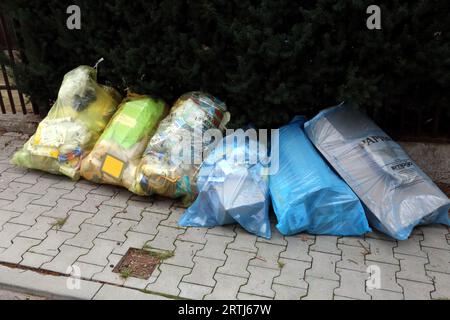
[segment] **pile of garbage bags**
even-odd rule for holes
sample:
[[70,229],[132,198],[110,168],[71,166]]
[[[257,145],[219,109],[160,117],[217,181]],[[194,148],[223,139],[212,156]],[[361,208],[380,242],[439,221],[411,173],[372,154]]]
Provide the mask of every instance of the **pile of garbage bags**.
[[172,108],[169,115],[161,122],[156,132],[151,139],[145,151],[137,172],[139,184],[139,194],[156,194],[172,198],[181,198],[186,206],[192,203],[197,194],[196,178],[205,153],[205,146],[203,136],[208,130],[213,129],[223,130],[230,118],[225,104],[212,96],[199,92],[190,92],[179,98]]
[[121,100],[120,94],[112,88],[97,84],[97,69],[87,66],[81,66],[66,74],[59,90],[58,97],[45,119],[41,121],[36,132],[29,140],[20,151],[13,156],[12,163],[23,167],[42,170],[55,174],[63,174],[75,180],[80,178],[80,168],[82,159],[90,152],[116,110]]
[[[246,139],[242,130],[224,138],[209,155],[201,167],[197,183],[199,194],[193,205],[186,210],[178,223],[183,227],[210,227],[235,223],[239,223],[243,228],[249,232],[265,238],[271,238],[269,215],[269,191],[267,169],[263,164],[268,162],[265,146],[261,148],[255,139]],[[256,153],[259,157],[252,157],[251,153]]]
[[305,125],[305,129],[310,139],[332,166],[337,171],[356,193],[366,206],[369,220],[374,227],[398,240],[404,240],[408,238],[416,225],[438,223],[450,225],[448,213],[450,206],[449,199],[432,181],[410,158],[402,148],[368,118],[352,106],[343,104],[323,111]]
[[135,193],[139,193],[140,188],[137,187],[136,172],[144,151],[150,139],[156,130],[159,123],[168,113],[168,109],[165,103],[161,100],[156,100],[148,96],[143,96],[129,93],[127,98],[123,100],[118,110],[97,142],[92,151],[83,161],[81,167],[81,175],[86,179],[98,183],[103,183],[122,186]]
[[121,102],[121,96],[115,89],[97,84],[97,67],[80,66],[65,75],[55,103],[46,117],[39,125],[36,132],[13,157],[12,163],[27,168],[65,175],[75,180],[81,176],[90,181],[121,186],[141,196],[159,195],[181,200],[184,206],[189,206],[179,221],[180,226],[210,227],[238,223],[247,231],[260,237],[271,238],[269,214],[271,203],[277,219],[277,229],[284,235],[292,235],[303,232],[342,236],[357,236],[371,231],[370,225],[396,239],[407,239],[415,226],[434,223],[449,225],[450,200],[409,157],[406,152],[367,117],[351,106],[343,104],[323,111],[310,121],[298,116],[289,124],[279,129],[278,136],[269,146],[241,130],[223,137],[230,115],[224,102],[206,93],[190,92],[180,97],[170,110],[163,101],[146,95],[130,94]]

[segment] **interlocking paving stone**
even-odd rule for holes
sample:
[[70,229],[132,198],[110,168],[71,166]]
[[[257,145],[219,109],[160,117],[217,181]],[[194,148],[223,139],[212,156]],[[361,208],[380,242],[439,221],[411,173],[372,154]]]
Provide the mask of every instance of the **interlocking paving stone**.
[[236,299],[239,290],[241,286],[245,284],[248,280],[243,278],[222,274],[216,273],[214,277],[216,284],[211,294],[205,296],[204,300],[231,300]]
[[167,216],[162,214],[155,213],[149,212],[143,212],[142,215],[142,219],[137,225],[132,228],[132,231],[154,235],[158,234],[158,230],[157,228],[161,221],[167,218]]
[[287,247],[285,251],[281,252],[280,257],[283,258],[296,260],[305,261],[309,262],[312,261],[312,257],[308,254],[310,246],[315,242],[314,237],[303,235],[302,236],[286,237],[287,243]]
[[73,233],[77,233],[81,231],[80,227],[85,221],[93,216],[94,215],[89,213],[83,212],[73,211],[69,211],[67,215],[67,219],[63,225],[57,228],[60,232],[61,231]]
[[86,254],[89,250],[82,248],[65,245],[62,245],[59,249],[60,252],[58,254],[52,261],[43,265],[42,269],[48,270],[65,274],[70,274],[69,267],[71,267],[80,256]]
[[92,194],[100,195],[104,196],[111,197],[115,195],[118,189],[118,187],[106,184],[101,184],[103,185],[99,185],[96,189],[91,190],[89,193]]
[[203,248],[203,245],[195,243],[177,240],[175,243],[176,248],[174,252],[174,256],[166,260],[165,263],[174,265],[187,267],[192,269],[194,266],[193,258],[198,251]]
[[105,284],[101,288],[96,294],[93,299],[96,300],[169,300],[162,296],[146,293],[140,291],[127,288],[119,287]]
[[98,238],[115,241],[118,242],[124,242],[126,241],[126,237],[125,235],[131,228],[137,224],[135,221],[114,218],[114,219],[110,220],[112,221],[112,225],[104,232],[98,235]]
[[20,233],[20,236],[35,239],[44,240],[47,236],[47,232],[52,228],[54,223],[55,223],[55,219],[47,217],[39,217],[36,219],[37,223],[35,224],[30,228]]
[[[2,210],[0,208],[0,231],[4,230],[3,229],[3,225],[9,221],[12,220],[19,215],[21,214],[19,213],[10,211]],[[1,234],[0,236],[1,238]]]
[[43,172],[37,171],[29,171],[23,175],[13,180],[16,182],[28,184],[33,185],[38,183],[38,178],[42,176]]
[[236,226],[236,225],[232,224],[234,225],[218,226],[211,228],[208,229],[207,234],[221,236],[234,238],[236,235],[235,231],[234,230]]
[[126,236],[127,240],[120,245],[116,246],[116,247],[113,251],[113,253],[123,255],[125,255],[129,248],[132,248],[141,249],[148,243],[152,240],[153,240],[155,236],[141,233],[137,233],[132,231],[127,231]]
[[426,284],[418,282],[405,280],[401,279],[397,279],[398,283],[403,289],[404,296],[405,300],[426,300],[430,299],[431,296],[431,292],[435,290],[434,286],[431,284]]
[[204,248],[198,252],[197,251],[197,256],[215,259],[220,260],[226,260],[227,256],[225,254],[225,249],[229,243],[233,242],[233,238],[229,237],[218,236],[209,234],[206,234],[205,237],[207,241]]
[[25,192],[38,195],[47,195],[45,194],[52,192],[48,190],[51,186],[57,183],[61,180],[61,177],[56,176],[46,175],[45,174],[38,178],[38,183],[37,183],[30,187],[26,189],[25,188]]
[[89,194],[86,196],[86,200],[83,201],[79,206],[73,207],[73,210],[91,213],[97,213],[99,209],[99,207],[104,201],[105,203],[103,204],[108,204],[106,203],[110,198],[110,197],[94,194]]
[[399,264],[399,260],[394,257],[393,251],[396,246],[397,248],[397,242],[370,238],[365,239],[370,245],[370,253],[366,256],[366,260],[371,261],[387,263],[394,264]]
[[273,280],[276,277],[280,275],[280,270],[276,270],[265,268],[258,267],[254,266],[250,266],[246,269],[250,272],[250,276],[248,280],[247,284],[241,287],[239,292],[242,293],[253,294],[271,298],[275,298],[275,292],[272,288]]
[[63,200],[62,198],[57,201],[57,205],[51,209],[47,211],[42,214],[44,216],[51,217],[57,219],[65,219],[68,215],[69,212],[76,206],[80,204],[80,202],[79,201],[64,199]]
[[117,218],[128,219],[128,220],[141,221],[143,217],[142,216],[143,208],[139,206],[133,205],[128,204],[128,206],[120,211],[116,216]]
[[[17,179],[23,176],[22,174],[19,174],[7,172],[2,172],[0,175],[0,190],[5,189],[7,189],[13,181],[17,183],[19,184],[15,185],[20,189],[18,190],[23,190],[30,186],[30,184],[18,182],[19,181],[16,182],[15,179]],[[0,192],[0,198],[5,195],[3,192]]]
[[65,179],[62,179],[58,182],[52,185],[53,188],[55,188],[69,190],[69,191],[74,189],[75,187],[76,182],[72,180],[64,178]]
[[285,247],[279,245],[275,245],[267,243],[257,242],[256,246],[258,249],[257,255],[254,259],[250,261],[249,265],[253,266],[262,267],[266,268],[279,269],[278,258],[279,260],[280,253],[284,251]]
[[321,237],[316,237],[315,242],[310,248],[311,251],[318,252],[340,255],[341,253],[337,246],[337,241],[338,237],[334,236],[319,236]]
[[213,291],[211,287],[203,286],[195,284],[190,283],[180,282],[178,286],[181,291],[180,296],[181,297],[189,299],[197,300],[201,300],[205,297],[204,296],[209,294]]
[[66,241],[66,244],[87,249],[90,249],[94,246],[93,242],[95,238],[96,239],[99,234],[108,230],[104,227],[88,224],[84,223],[79,227],[81,227],[81,231],[73,238]]
[[267,300],[272,300],[271,298],[260,296],[252,294],[242,293],[238,293],[237,298],[239,300],[246,301],[250,301]]
[[336,271],[341,277],[340,282],[340,287],[334,290],[335,295],[361,300],[370,300],[371,296],[366,293],[366,281],[369,275],[365,272],[341,269],[338,268]]
[[[237,250],[251,252],[255,253],[259,250],[255,247],[257,237],[254,235],[249,233],[239,226],[237,226],[235,230],[236,236],[232,242],[228,244],[227,248]],[[186,235],[191,229],[191,228],[186,231]]]
[[280,275],[274,279],[274,283],[281,285],[293,287],[306,290],[309,287],[305,280],[305,273],[307,269],[311,267],[311,263],[302,261],[287,259],[280,259],[281,267]]
[[179,226],[178,223],[185,209],[173,208],[168,218],[160,222],[160,225],[169,227],[187,229]]
[[103,204],[116,207],[125,208],[126,208],[127,204],[127,202],[133,194],[127,190],[121,189],[113,196],[113,197],[106,200]]
[[28,205],[23,213],[9,221],[13,223],[25,225],[32,226],[37,223],[37,218],[43,213],[49,210],[49,207],[39,205],[35,205],[32,204]]
[[[87,196],[91,190],[90,189],[75,187],[73,189],[63,195],[62,198],[72,200],[78,201],[82,202],[85,201]],[[55,186],[53,186],[53,188],[58,188]]]
[[427,283],[433,283],[430,277],[426,275],[425,269],[425,265],[428,263],[428,259],[419,257],[410,256],[406,255],[396,254],[395,256],[399,259],[400,263],[401,270],[396,275],[397,278],[400,279],[408,280]]
[[276,300],[299,300],[303,297],[307,295],[307,290],[294,287],[291,287],[283,285],[273,284],[272,289],[276,292],[275,297]]
[[50,230],[47,233],[47,237],[37,246],[30,249],[30,252],[41,254],[49,256],[56,256],[59,252],[59,248],[63,243],[69,239],[74,237],[74,234],[60,231]]
[[23,259],[20,263],[20,265],[32,268],[39,269],[44,264],[50,262],[53,258],[52,256],[44,255],[36,253],[30,252],[25,252],[23,255]]
[[160,292],[177,296],[180,294],[180,290],[178,286],[181,281],[181,279],[191,271],[191,269],[183,267],[165,264],[164,263],[159,266],[160,274],[157,279],[155,283],[149,284],[146,289],[155,292]]
[[321,279],[313,277],[308,277],[308,275],[305,279],[308,284],[308,294],[301,300],[329,300],[333,299],[334,290],[340,286],[339,281],[330,280],[326,279]]
[[151,247],[162,250],[172,251],[175,250],[175,245],[174,243],[177,238],[180,234],[184,233],[184,230],[168,227],[162,226],[157,227],[158,231],[158,232],[155,238],[147,244]]
[[[400,265],[395,265],[382,263],[378,263],[368,262],[370,266],[377,267],[380,273],[379,274],[381,282],[381,288],[379,289],[396,292],[402,293],[402,288],[397,284],[396,279],[396,275],[400,270]],[[370,280],[368,280],[368,286],[370,289],[369,282]],[[370,270],[365,270],[368,271]],[[368,276],[369,278],[369,273]]]
[[371,296],[372,300],[402,300],[405,298],[404,297],[403,293],[384,290],[372,289],[367,289],[367,293]]
[[306,271],[306,277],[314,277],[320,279],[332,280],[339,281],[339,277],[335,270],[336,262],[342,258],[336,255],[323,253],[324,252],[310,252],[310,254],[313,258],[312,267]]
[[450,250],[450,244],[446,240],[446,235],[449,233],[448,228],[442,225],[432,225],[420,227],[424,235],[424,240],[420,242],[423,247],[428,247],[447,250]]
[[18,264],[23,260],[22,256],[27,250],[33,246],[37,245],[40,241],[38,240],[26,238],[19,237],[15,237],[12,241],[12,245],[11,245],[4,251],[0,255],[0,261],[8,263]]
[[81,262],[77,261],[72,265],[78,267],[79,269],[81,278],[90,280],[93,276],[94,275],[103,271],[104,267],[99,266]]
[[20,225],[16,224],[9,223],[5,223],[1,232],[0,233],[0,247],[7,248],[12,244],[12,240],[20,233],[30,228],[29,226]]
[[247,269],[249,261],[255,257],[257,253],[253,253],[244,251],[240,251],[231,249],[226,249],[225,254],[227,255],[227,259],[224,265],[217,270],[218,273],[226,274],[231,275],[247,278],[251,275]]
[[219,267],[223,266],[224,261],[199,257],[195,257],[194,260],[195,265],[191,272],[183,278],[183,281],[196,284],[207,286],[214,287],[216,282],[213,278],[216,272]]
[[43,196],[32,202],[34,204],[46,206],[53,207],[57,205],[57,200],[61,198],[64,195],[68,193],[68,191],[63,189],[49,188],[48,188],[46,193]]
[[21,193],[17,195],[17,199],[15,200],[11,203],[2,209],[7,210],[19,212],[25,212],[27,206],[35,200],[41,197],[41,196],[33,194],[23,193]]
[[444,250],[426,247],[422,249],[427,253],[429,260],[429,264],[426,264],[425,267],[426,270],[450,274],[450,251],[448,250]]
[[338,247],[342,252],[342,260],[337,262],[337,268],[352,270],[356,271],[365,272],[368,266],[365,263],[365,255],[366,251],[364,248],[339,244]]
[[174,203],[174,200],[163,198],[155,198],[153,204],[148,210],[149,211],[157,213],[161,213],[167,215],[169,215],[171,213],[171,209],[170,209]]
[[[184,241],[192,242],[202,244],[206,244],[207,241],[206,236],[205,238],[208,229],[204,228],[188,228],[184,233],[178,236],[178,239]],[[255,250],[256,252],[256,247]]]
[[409,241],[400,241],[398,242],[398,246],[394,248],[394,253],[399,254],[410,255],[427,258],[427,256],[426,252],[422,250],[421,243],[422,242],[424,237],[419,235],[413,235],[407,240]]
[[[0,193],[0,199],[13,201],[17,199],[19,193],[20,194],[25,189],[30,187],[30,185],[28,184],[19,183],[15,182],[10,182],[5,189],[1,192]],[[3,178],[4,174],[2,174]]]
[[77,261],[100,266],[106,266],[108,263],[108,257],[117,246],[117,242],[113,241],[106,240],[100,239],[94,239],[94,247],[90,250],[88,254],[79,257]]
[[114,284],[121,285],[121,286],[125,283],[125,279],[119,274],[118,273],[114,273],[113,270],[120,261],[122,259],[121,255],[110,254],[108,258],[108,263],[101,272],[97,273],[92,276],[92,279],[95,280]]
[[435,285],[435,291],[430,294],[433,299],[437,299],[450,300],[450,274],[444,274],[436,272],[429,272],[428,274],[433,278]]
[[122,209],[118,207],[114,207],[106,205],[101,205],[97,208],[99,209],[97,213],[91,218],[88,219],[84,222],[91,224],[97,225],[99,226],[110,227],[112,224],[112,220],[114,216],[118,213],[122,211]]
[[287,244],[287,242],[285,238],[276,228],[274,224],[272,224],[271,227],[271,237],[272,238],[268,239],[262,237],[258,237],[256,241],[261,242],[273,244],[282,246],[286,246]]

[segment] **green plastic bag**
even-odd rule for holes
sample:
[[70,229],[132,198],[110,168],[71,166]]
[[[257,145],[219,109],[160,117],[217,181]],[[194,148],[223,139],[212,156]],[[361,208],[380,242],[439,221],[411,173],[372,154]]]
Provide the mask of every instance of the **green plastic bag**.
[[45,119],[41,121],[36,132],[29,140],[20,151],[13,155],[12,164],[32,169],[37,169],[56,174],[63,174],[75,180],[79,179],[81,161],[91,150],[116,110],[121,98],[120,94],[112,88],[97,84],[97,69],[87,66],[80,66],[65,75],[64,79],[58,93],[58,98]]
[[142,96],[133,94],[129,94],[127,98],[123,100],[117,112],[113,117],[92,151],[82,162],[81,169],[81,175],[88,180],[98,183],[103,183],[122,186],[135,193],[140,193],[135,186],[135,175],[137,166],[140,162],[143,153],[147,145],[149,140],[155,131],[161,119],[168,113],[168,109],[165,103],[161,100],[156,100],[146,96]]

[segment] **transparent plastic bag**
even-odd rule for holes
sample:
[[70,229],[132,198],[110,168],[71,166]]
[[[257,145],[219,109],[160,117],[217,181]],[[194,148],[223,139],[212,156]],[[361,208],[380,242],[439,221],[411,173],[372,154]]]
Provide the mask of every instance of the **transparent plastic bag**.
[[156,132],[149,142],[137,172],[137,176],[140,194],[156,194],[172,198],[183,198],[184,205],[189,205],[195,198],[197,193],[195,184],[197,174],[203,158],[206,147],[203,142],[202,136],[208,129],[218,129],[223,130],[229,119],[229,115],[226,111],[226,104],[207,94],[199,92],[190,92],[179,98],[172,108],[169,115],[160,123]]
[[325,110],[305,125],[306,133],[319,150],[335,169],[352,188],[366,206],[369,220],[375,228],[399,240],[407,239],[416,225],[438,223],[450,225],[448,214],[450,203],[448,198],[432,181],[410,158],[403,149],[367,117],[360,112],[353,106],[343,104]]
[[66,74],[59,90],[58,97],[45,119],[41,121],[36,132],[23,147],[13,156],[12,163],[23,167],[41,170],[56,174],[63,174],[73,179],[79,179],[80,175],[79,171],[81,160],[89,153],[115,111],[121,99],[120,94],[115,90],[97,83],[97,69],[87,66],[81,66]]
[[139,188],[136,188],[136,170],[142,158],[143,153],[151,137],[154,133],[159,123],[168,114],[168,108],[162,100],[156,100],[146,96],[130,94],[123,101],[94,147],[91,153],[82,161],[81,170],[81,175],[86,179],[98,183],[104,183],[122,186],[126,188],[132,192],[137,193]]
[[201,167],[198,177],[197,185],[199,190],[199,194],[195,202],[185,212],[178,223],[182,226],[203,227],[210,227],[235,223],[239,223],[244,229],[261,237],[270,238],[271,234],[269,216],[269,196],[267,168],[260,163],[268,163],[267,159],[260,159],[262,153],[255,164],[248,160],[257,158],[248,154],[259,150],[254,150],[249,146],[258,145],[244,140],[234,139],[237,133],[224,138],[210,154]]
[[270,176],[269,183],[272,202],[278,221],[277,228],[283,235],[291,235],[303,232],[324,235],[349,236],[361,235],[371,231],[362,205],[358,198],[346,183],[336,175],[317,151],[306,136],[302,128],[305,118],[297,116],[292,123],[280,129],[279,138],[279,169],[277,173]]

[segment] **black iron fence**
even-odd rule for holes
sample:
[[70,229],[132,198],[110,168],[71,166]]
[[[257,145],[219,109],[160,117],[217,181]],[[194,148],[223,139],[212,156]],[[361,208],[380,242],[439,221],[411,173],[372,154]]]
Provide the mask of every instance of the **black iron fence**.
[[25,98],[21,91],[15,85],[11,67],[14,67],[16,63],[19,63],[20,55],[15,45],[16,39],[12,22],[0,12],[0,53],[8,57],[9,61],[9,66],[8,66],[1,62],[0,91],[0,109],[2,114],[15,114],[20,111],[23,115],[30,113],[38,114],[38,108]]

